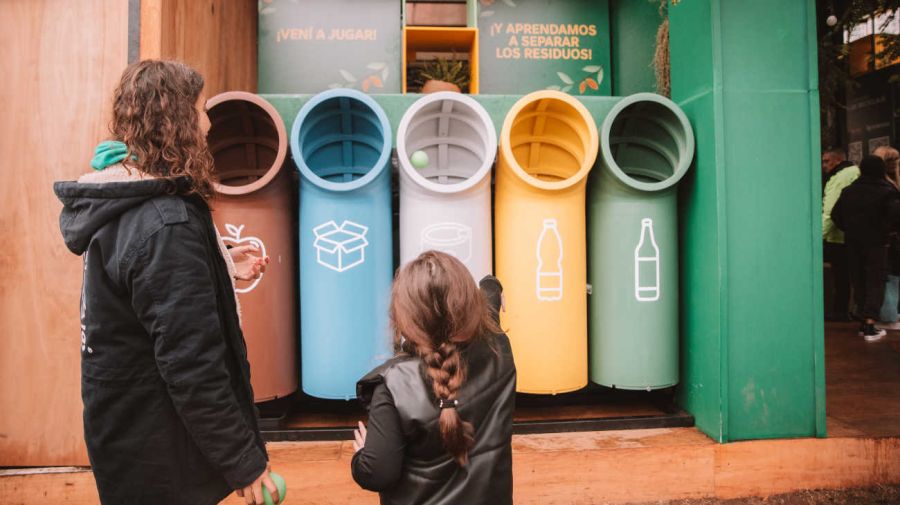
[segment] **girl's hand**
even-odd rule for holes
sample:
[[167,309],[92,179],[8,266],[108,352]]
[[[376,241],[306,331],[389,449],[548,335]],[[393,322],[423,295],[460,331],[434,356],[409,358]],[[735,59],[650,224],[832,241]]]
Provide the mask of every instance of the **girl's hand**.
[[255,246],[251,245],[235,246],[229,250],[236,269],[235,279],[249,281],[257,279],[261,274],[265,272],[266,266],[270,260],[268,256],[262,257],[251,253],[258,253],[259,249]]
[[354,452],[360,451],[365,445],[366,435],[367,433],[365,425],[360,421],[358,423],[358,428],[354,432],[355,441],[353,442]]
[[237,495],[244,498],[247,505],[264,505],[265,503],[262,491],[262,486],[266,487],[274,503],[280,503],[281,497],[279,496],[277,487],[269,475],[271,469],[269,465],[266,470],[250,485],[242,489],[236,490]]

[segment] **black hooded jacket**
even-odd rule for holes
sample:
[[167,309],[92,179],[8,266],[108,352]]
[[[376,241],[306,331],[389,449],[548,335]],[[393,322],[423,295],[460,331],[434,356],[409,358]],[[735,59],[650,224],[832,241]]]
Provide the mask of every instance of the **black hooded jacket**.
[[72,252],[83,256],[84,266],[81,316],[82,388],[85,440],[102,504],[213,504],[254,480],[266,469],[267,453],[258,428],[244,340],[240,328],[231,279],[221,253],[208,207],[200,198],[175,195],[186,186],[186,181],[143,180],[124,182],[92,183],[60,182],[53,187],[64,206],[59,222],[65,243]]
[[512,501],[512,463],[511,450],[512,420],[515,398],[516,373],[509,341],[504,334],[473,342],[462,351],[462,358],[467,364],[467,378],[459,393],[459,413],[463,419],[472,423],[475,429],[475,446],[470,450],[468,466],[460,467],[442,445],[438,420],[440,411],[432,393],[420,358],[401,356],[390,360],[365,376],[357,385],[359,399],[369,408],[368,436],[364,448],[355,455],[352,462],[352,476],[364,488],[379,492],[382,505],[510,505]]
[[884,246],[888,244],[890,234],[900,227],[900,191],[882,175],[874,176],[864,174],[843,190],[831,213],[832,221],[845,233],[846,243],[864,246]]

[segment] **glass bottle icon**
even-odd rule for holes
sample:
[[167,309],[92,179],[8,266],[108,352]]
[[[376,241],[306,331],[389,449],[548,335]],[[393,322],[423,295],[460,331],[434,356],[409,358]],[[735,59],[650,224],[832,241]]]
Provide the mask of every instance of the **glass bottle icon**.
[[537,263],[536,286],[536,295],[539,300],[546,301],[557,301],[562,299],[563,291],[563,269],[562,265],[563,253],[562,241],[559,233],[556,219],[544,219],[543,226],[537,242]]
[[634,262],[635,296],[637,300],[642,302],[657,301],[660,295],[660,272],[659,249],[654,237],[652,219],[646,218],[641,220],[641,231],[640,238],[634,253]]

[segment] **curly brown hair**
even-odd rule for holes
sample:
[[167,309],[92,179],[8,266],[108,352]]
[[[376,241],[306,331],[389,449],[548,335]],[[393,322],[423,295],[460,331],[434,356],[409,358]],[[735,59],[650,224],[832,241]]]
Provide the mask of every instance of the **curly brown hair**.
[[126,168],[133,168],[154,177],[176,179],[185,176],[191,180],[190,191],[208,199],[213,196],[213,159],[208,149],[206,137],[199,124],[199,117],[196,105],[204,87],[204,78],[195,70],[182,62],[161,60],[145,60],[129,65],[124,72],[114,95],[113,114],[110,131],[114,138],[124,143],[128,149]]

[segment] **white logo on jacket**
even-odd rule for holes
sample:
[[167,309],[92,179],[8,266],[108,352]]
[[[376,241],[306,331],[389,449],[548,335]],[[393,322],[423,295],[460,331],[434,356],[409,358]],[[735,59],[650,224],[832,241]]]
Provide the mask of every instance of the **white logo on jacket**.
[[86,324],[86,284],[87,278],[86,273],[88,261],[88,254],[86,250],[83,259],[84,263],[83,274],[83,284],[81,298],[80,316],[81,328],[81,348],[82,352],[86,352],[89,354],[93,354],[93,349],[87,345]]

